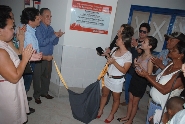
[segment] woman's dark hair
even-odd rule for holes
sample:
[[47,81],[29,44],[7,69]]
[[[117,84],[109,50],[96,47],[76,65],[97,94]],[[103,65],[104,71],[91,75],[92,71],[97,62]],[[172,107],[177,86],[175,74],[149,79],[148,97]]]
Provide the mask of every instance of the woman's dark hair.
[[184,58],[182,60],[183,63],[185,63],[185,42],[181,41],[179,41],[176,46],[177,50],[178,48],[179,54],[183,54],[184,56]]
[[139,28],[140,31],[141,27],[145,27],[147,29],[147,33],[149,33],[151,29],[150,25],[147,23],[142,23]]
[[11,11],[12,13],[12,9],[8,6],[4,5],[0,5],[0,8],[1,14],[10,14]]
[[127,36],[126,34],[122,34],[122,38],[121,36],[123,43],[124,41],[125,48],[130,51],[131,49],[131,45],[132,37]]
[[51,11],[47,8],[41,8],[40,11],[40,15],[42,15],[46,9],[47,10]]
[[124,28],[124,31],[123,29],[122,34],[126,35],[126,37],[132,37],[134,34],[134,28],[128,24],[123,24],[120,26]]
[[149,46],[153,46],[152,47],[150,50],[151,52],[157,47],[158,41],[157,39],[152,36],[147,36],[147,37],[149,41]]
[[39,13],[39,10],[33,7],[27,7],[29,8],[25,8],[22,12],[21,19],[21,23],[24,24],[28,24],[30,20],[31,21],[35,21],[37,15],[38,17]]
[[[6,9],[2,9],[2,7],[3,5],[1,5],[1,7],[0,7],[0,27],[1,29],[4,29],[5,26],[7,25],[7,21],[8,19],[11,19],[11,16],[10,16],[9,11],[6,10]],[[11,11],[10,12],[11,12]]]

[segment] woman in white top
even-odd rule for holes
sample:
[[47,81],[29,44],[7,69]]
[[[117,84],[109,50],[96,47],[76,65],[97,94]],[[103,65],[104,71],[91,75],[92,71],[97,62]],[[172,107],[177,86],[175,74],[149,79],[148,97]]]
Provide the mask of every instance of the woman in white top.
[[[175,81],[170,97],[177,96],[179,96],[182,91],[184,88],[183,83],[181,79],[181,77],[177,77],[182,65],[182,64],[185,60],[184,55],[185,57],[185,42],[179,40],[177,44],[172,48],[174,49],[170,49],[170,51],[168,55],[172,60],[172,61],[161,73],[156,76],[150,75],[148,73],[142,69],[142,71],[137,71],[137,73],[141,76],[145,77],[153,86],[153,87],[150,92],[150,94],[152,98],[148,112],[146,123],[148,124],[148,118],[153,115],[156,109],[160,109],[162,110],[165,106],[167,99],[172,87],[172,85],[174,82]],[[170,38],[168,41],[168,45],[169,43],[170,45],[174,38]]]
[[[104,78],[105,82],[105,86],[102,89],[102,94],[99,112],[98,113],[97,118],[100,118],[103,113],[103,110],[107,100],[107,96],[108,96],[110,89],[113,93],[113,104],[112,109],[107,119],[105,119],[104,123],[109,123],[114,119],[114,115],[116,112],[118,108],[120,101],[120,94],[122,91],[123,83],[125,79],[124,78],[125,73],[127,72],[131,65],[132,61],[132,55],[129,50],[131,46],[131,41],[132,39],[130,35],[126,34],[121,34],[116,41],[116,46],[117,44],[118,48],[113,48],[113,50],[111,52],[112,55],[110,56],[107,55],[107,61],[109,65],[107,74],[106,74]],[[134,29],[132,28],[131,28],[132,30]]]

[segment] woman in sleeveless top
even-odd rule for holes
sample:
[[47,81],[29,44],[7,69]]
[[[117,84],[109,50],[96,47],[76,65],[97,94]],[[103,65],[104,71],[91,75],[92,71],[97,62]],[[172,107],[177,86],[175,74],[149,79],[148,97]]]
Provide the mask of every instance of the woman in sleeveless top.
[[123,34],[119,36],[116,42],[116,44],[118,47],[118,48],[115,52],[115,48],[113,48],[112,53],[113,53],[112,56],[107,56],[107,61],[109,65],[108,70],[104,78],[105,81],[105,85],[102,89],[102,94],[99,111],[97,117],[98,118],[100,118],[103,113],[103,110],[107,100],[108,95],[111,89],[113,96],[113,102],[112,109],[109,115],[105,121],[103,122],[108,123],[109,123],[114,119],[114,115],[116,112],[119,106],[120,100],[120,94],[122,91],[123,83],[125,79],[124,78],[125,73],[127,72],[131,64],[132,60],[132,55],[128,50],[131,46],[131,42],[132,38],[129,36],[131,35]]
[[[148,112],[146,123],[147,124],[149,124],[148,118],[151,116],[153,116],[156,109],[163,109],[167,100],[169,94],[171,90],[172,86],[175,80],[175,82],[170,97],[177,96],[179,96],[182,91],[184,88],[182,80],[180,76],[178,76],[182,65],[185,60],[184,55],[185,57],[185,44],[183,41],[179,41],[173,49],[171,49],[168,55],[172,60],[172,62],[168,65],[166,67],[163,71],[156,76],[150,75],[143,69],[139,72],[138,70],[137,72],[140,76],[145,77],[153,86],[153,87],[150,92],[151,98],[152,96],[152,101],[150,102],[150,106]],[[155,122],[159,122],[160,120],[160,118],[158,120],[154,120]],[[170,38],[168,42],[170,42],[171,39]],[[182,75],[182,74],[183,73],[179,74]],[[158,116],[160,117],[160,115]]]
[[20,61],[17,54],[14,51],[8,44],[8,42],[13,38],[14,28],[13,30],[14,25],[13,21],[10,16],[9,13],[4,13],[1,9],[0,14],[0,62],[1,60],[0,69],[0,101],[1,99],[0,106],[0,124],[21,124],[27,121],[27,113],[29,112],[27,98],[26,93],[24,87],[22,75],[26,65],[31,56],[33,52],[33,48],[30,44],[27,48],[26,47],[22,54],[23,58],[21,62]]
[[[133,121],[135,115],[137,111],[139,101],[143,96],[145,92],[147,84],[147,80],[144,78],[136,74],[136,72],[135,72],[131,80],[129,88],[129,104],[128,104],[126,117],[120,118],[118,118],[118,121],[128,121],[124,124],[131,124]],[[141,66],[150,74],[152,73],[153,65],[153,64],[150,60],[151,56],[152,58],[151,52],[156,48],[158,40],[151,36],[147,36],[147,37],[143,42],[141,46],[141,48],[143,51],[143,53],[138,57],[139,58],[134,60],[134,64],[136,68],[136,70],[139,70],[139,65]]]

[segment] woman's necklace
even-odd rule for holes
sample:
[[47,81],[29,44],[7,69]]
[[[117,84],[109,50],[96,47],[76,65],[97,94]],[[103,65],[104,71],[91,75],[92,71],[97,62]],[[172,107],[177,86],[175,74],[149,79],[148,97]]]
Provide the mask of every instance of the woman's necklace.
[[170,69],[167,71],[171,71],[173,68],[176,69],[180,69],[181,67],[182,66],[178,67],[174,67],[174,65],[175,64],[172,64]]
[[148,56],[148,54],[143,54],[143,56],[144,58]]

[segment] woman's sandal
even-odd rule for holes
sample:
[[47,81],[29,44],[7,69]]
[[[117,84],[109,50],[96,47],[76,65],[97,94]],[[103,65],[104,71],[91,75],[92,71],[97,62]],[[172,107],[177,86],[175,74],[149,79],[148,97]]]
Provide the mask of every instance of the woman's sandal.
[[105,122],[106,123],[110,123],[114,118],[113,116],[112,120],[108,121],[110,120],[105,119],[104,123]]
[[128,119],[124,120],[125,117],[121,118],[116,119],[120,122],[127,121],[130,119]]
[[98,119],[102,116],[100,114],[98,117],[98,114],[96,118]]
[[101,116],[103,113],[103,111],[101,115],[97,115],[96,119],[97,117],[97,119],[101,118]]

